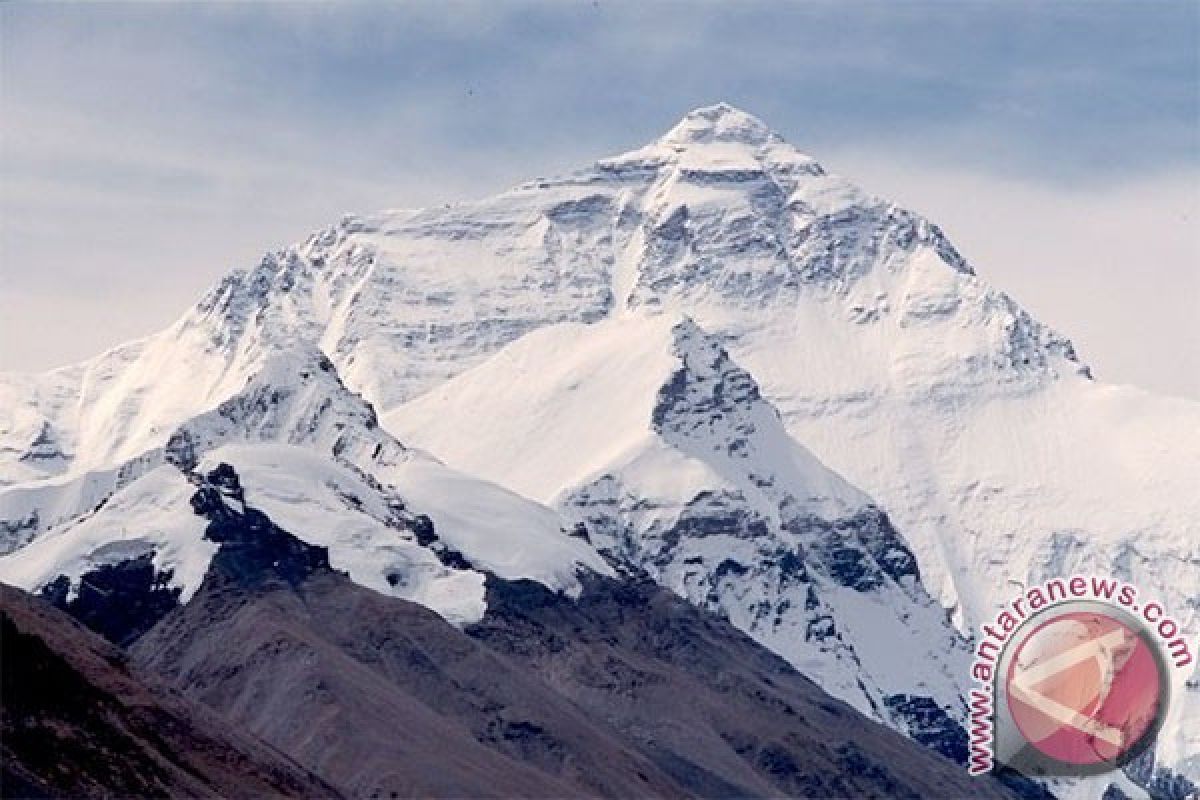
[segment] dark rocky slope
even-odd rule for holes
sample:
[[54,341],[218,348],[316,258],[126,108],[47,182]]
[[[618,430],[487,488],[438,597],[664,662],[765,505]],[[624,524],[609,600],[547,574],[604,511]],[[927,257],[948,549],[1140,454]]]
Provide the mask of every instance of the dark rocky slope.
[[715,797],[748,796],[859,797],[1002,797],[1009,792],[995,781],[969,778],[961,767],[865,717],[823,691],[784,661],[718,617],[693,606],[647,579],[623,582],[594,577],[576,602],[553,594],[536,583],[488,580],[488,614],[468,633],[535,674],[594,717],[616,729],[691,795]]
[[15,588],[0,584],[0,662],[3,704],[0,713],[0,759],[3,765],[0,792],[4,798],[41,797],[210,797],[233,798],[284,797],[337,797],[337,792],[269,746],[231,728],[212,711],[175,695],[131,667],[127,654],[46,603]]
[[188,696],[205,703],[302,762],[349,794],[362,797],[536,797],[602,794],[613,796],[672,795],[672,783],[608,731],[593,725],[582,711],[420,606],[389,598],[359,587],[337,573],[322,569],[293,588],[280,580],[247,589],[216,570],[189,604],[168,617],[132,648],[136,660],[159,672]]
[[172,614],[132,648],[139,662],[166,675],[185,694],[212,706],[352,795],[367,797],[413,796],[476,797],[616,796],[1003,797],[1007,792],[995,782],[970,779],[959,766],[868,720],[829,696],[726,623],[647,583],[631,588],[606,580],[591,587],[578,606],[533,584],[497,582],[490,593],[500,602],[482,623],[465,635],[422,607],[362,589],[337,573],[321,569],[294,587],[276,580],[249,589],[215,572],[191,603]]
[[252,509],[241,509],[222,493],[201,489],[192,505],[211,519],[208,536],[223,543],[202,586],[188,604],[171,612],[130,648],[137,662],[299,761],[348,794],[364,797],[769,796],[939,797],[1007,796],[999,783],[969,779],[960,767],[853,712],[727,623],[650,583],[593,579],[578,602],[550,592],[536,583],[491,580],[487,618],[464,634],[423,607],[364,589],[329,567],[323,550],[303,544]]

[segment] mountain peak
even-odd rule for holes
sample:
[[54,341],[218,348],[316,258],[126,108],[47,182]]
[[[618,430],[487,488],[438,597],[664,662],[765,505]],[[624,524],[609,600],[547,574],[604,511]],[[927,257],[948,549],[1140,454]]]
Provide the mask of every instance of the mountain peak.
[[663,143],[676,145],[699,144],[714,142],[733,142],[759,146],[779,137],[760,119],[725,102],[695,109],[686,114],[662,139]]

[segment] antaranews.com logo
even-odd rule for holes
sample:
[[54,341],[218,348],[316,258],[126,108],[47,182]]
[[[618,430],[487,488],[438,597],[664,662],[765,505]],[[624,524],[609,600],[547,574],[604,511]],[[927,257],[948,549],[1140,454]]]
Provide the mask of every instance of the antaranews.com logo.
[[1077,575],[1034,586],[1010,602],[983,631],[975,651],[971,677],[980,685],[971,690],[969,773],[981,776],[1002,764],[1029,776],[1098,774],[1121,767],[1146,749],[1153,741],[1166,715],[1170,692],[1170,668],[1185,668],[1193,663],[1192,649],[1160,602],[1140,602],[1136,587],[1118,580]]

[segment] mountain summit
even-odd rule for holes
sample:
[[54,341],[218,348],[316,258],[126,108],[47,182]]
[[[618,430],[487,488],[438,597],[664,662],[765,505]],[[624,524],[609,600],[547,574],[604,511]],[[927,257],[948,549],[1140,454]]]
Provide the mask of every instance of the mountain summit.
[[[970,267],[935,225],[836,178],[747,113],[721,104],[692,111],[659,141],[562,178],[536,181],[480,203],[345,218],[301,243],[269,254],[255,268],[230,274],[168,330],[39,377],[0,375],[0,485],[118,463],[153,446],[163,431],[233,395],[278,350],[301,340],[325,351],[350,386],[384,411],[427,390],[529,331],[556,322],[590,322],[628,310],[674,309],[707,324],[708,311],[724,307],[798,314],[811,307],[854,324],[846,330],[883,333],[839,339],[838,324],[825,329],[828,350],[901,379],[915,356],[928,362],[912,380],[912,389],[923,392],[929,369],[946,368],[945,388],[969,381],[1024,383],[1048,372],[1085,371],[1069,342],[1033,320],[1007,297],[972,278]],[[896,338],[889,321],[908,330]]]
[[690,112],[660,140],[663,144],[672,145],[703,144],[713,142],[732,142],[761,147],[769,141],[782,141],[782,137],[775,133],[760,119],[726,103],[722,102],[711,106],[698,108]]
[[[147,468],[177,432],[190,429],[242,472],[294,534],[328,547],[356,579],[466,621],[485,613],[483,578],[510,562],[508,577],[578,591],[576,570],[642,573],[733,623],[879,718],[918,737],[905,716],[961,721],[963,712],[946,677],[963,641],[939,622],[918,625],[920,644],[867,658],[918,653],[896,670],[908,688],[865,679],[859,692],[847,650],[866,652],[872,605],[891,597],[922,620],[946,614],[967,638],[1022,586],[1077,572],[1115,575],[1158,598],[1191,640],[1200,634],[1200,543],[1200,404],[1098,382],[1069,341],[980,276],[935,224],[831,174],[750,115],[721,103],[691,112],[659,140],[560,177],[536,180],[482,201],[429,209],[352,215],[225,278],[169,329],[74,366],[37,376],[0,375],[0,544],[0,579],[72,573],[126,551],[103,538],[160,489],[176,501],[188,485],[182,473]],[[1180,679],[1155,755],[1157,764],[1200,779],[1200,731],[1183,723],[1200,713],[1200,683]],[[462,536],[440,556],[416,538],[387,539],[386,500],[392,495],[428,512],[448,539],[487,520],[538,531],[531,537]],[[149,539],[193,542],[196,564],[208,563],[194,523],[171,514]],[[325,527],[307,531],[288,506],[320,509]],[[282,379],[299,364],[319,365],[305,384]],[[397,586],[376,566],[376,547],[389,553]],[[857,627],[861,634],[841,649],[832,633]],[[93,549],[66,549],[84,530]],[[306,466],[288,483],[288,459]],[[237,421],[219,411],[236,398]],[[346,515],[372,531],[357,537]],[[777,613],[783,599],[803,609]]]

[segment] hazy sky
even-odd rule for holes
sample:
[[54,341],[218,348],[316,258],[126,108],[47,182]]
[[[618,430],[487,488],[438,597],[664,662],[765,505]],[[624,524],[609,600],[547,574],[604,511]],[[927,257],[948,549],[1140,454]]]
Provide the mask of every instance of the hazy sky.
[[938,221],[983,275],[1070,337],[1101,378],[1200,398],[1200,6],[1194,2],[765,4],[563,3],[287,5],[0,4],[0,369],[40,370],[77,360],[169,324],[219,276],[336,219],[344,211],[423,205],[482,196],[534,176],[563,171],[655,139],[690,108],[724,99],[757,115],[827,166]]

